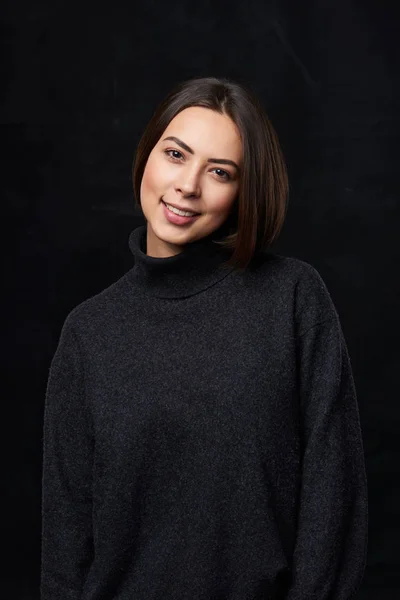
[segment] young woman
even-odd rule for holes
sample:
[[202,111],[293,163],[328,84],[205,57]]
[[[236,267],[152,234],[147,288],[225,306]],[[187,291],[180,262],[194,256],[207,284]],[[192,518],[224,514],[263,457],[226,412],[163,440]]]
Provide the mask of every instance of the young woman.
[[364,573],[367,546],[367,484],[357,399],[350,361],[339,318],[326,286],[315,268],[299,259],[277,255],[267,249],[283,225],[287,204],[287,176],[277,137],[257,98],[247,88],[226,79],[195,78],[178,85],[157,108],[139,143],[133,169],[134,192],[147,223],[133,230],[128,242],[134,257],[133,267],[116,283],[79,305],[67,316],[51,366],[46,397],[44,428],[41,600],[318,600],[348,600],[358,589]]

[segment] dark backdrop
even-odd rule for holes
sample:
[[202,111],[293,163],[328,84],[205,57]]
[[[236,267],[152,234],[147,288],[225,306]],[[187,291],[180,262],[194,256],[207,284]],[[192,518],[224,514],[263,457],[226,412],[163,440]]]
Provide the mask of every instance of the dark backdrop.
[[350,352],[358,394],[368,475],[370,524],[367,569],[358,599],[393,599],[400,589],[399,390],[399,131],[399,34],[393,1],[323,0],[200,2],[114,2],[102,8],[99,2],[52,0],[22,2],[14,0],[2,5],[1,35],[3,51],[2,102],[2,190],[5,291],[3,295],[3,416],[5,446],[1,540],[6,556],[0,594],[9,599],[37,599],[39,590],[42,433],[45,385],[63,321],[71,308],[115,281],[134,264],[126,242],[130,231],[143,222],[139,212],[135,214],[130,172],[136,144],[155,107],[175,83],[191,76],[228,76],[249,84],[262,100],[280,136],[289,167],[291,191],[287,221],[274,251],[311,262],[321,273],[337,307]]

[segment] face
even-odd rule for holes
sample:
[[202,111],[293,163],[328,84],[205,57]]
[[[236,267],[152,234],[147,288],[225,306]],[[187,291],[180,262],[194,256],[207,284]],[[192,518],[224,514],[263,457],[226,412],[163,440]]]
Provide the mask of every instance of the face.
[[[211,234],[223,224],[229,215],[238,193],[242,163],[242,144],[239,132],[235,124],[229,117],[203,107],[190,107],[180,112],[170,123],[150,153],[142,179],[140,193],[142,210],[147,221],[147,255],[157,257],[168,257],[180,253],[186,244]],[[170,212],[164,203],[200,214],[193,219],[184,219],[179,223],[171,221],[180,219]]]

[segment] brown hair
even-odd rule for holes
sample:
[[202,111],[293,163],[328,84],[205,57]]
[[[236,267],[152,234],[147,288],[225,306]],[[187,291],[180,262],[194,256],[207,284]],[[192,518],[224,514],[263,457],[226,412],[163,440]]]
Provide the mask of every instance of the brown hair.
[[173,118],[184,109],[193,106],[201,106],[229,116],[236,125],[240,133],[243,146],[243,165],[238,194],[228,218],[225,223],[228,235],[218,243],[225,249],[234,250],[227,264],[242,270],[246,268],[254,255],[271,244],[281,231],[286,216],[289,184],[285,163],[277,136],[273,127],[255,94],[249,89],[240,84],[225,78],[205,77],[197,77],[179,83],[157,107],[138,144],[132,170],[133,187],[136,200],[140,208],[140,186],[146,163],[150,153]]

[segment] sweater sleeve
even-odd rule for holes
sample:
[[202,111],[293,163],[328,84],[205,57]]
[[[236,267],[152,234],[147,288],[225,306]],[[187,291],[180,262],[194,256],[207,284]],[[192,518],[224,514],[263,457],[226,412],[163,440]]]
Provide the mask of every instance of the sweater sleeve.
[[302,464],[302,475],[296,538],[292,569],[292,582],[286,600],[349,600],[360,587],[366,563],[368,524],[367,483],[357,398],[348,352],[338,316],[333,312],[333,316],[309,328],[299,337],[297,347],[299,396],[302,425],[301,432],[303,445]]
[[84,378],[77,338],[67,317],[62,330],[58,346],[50,367],[45,403],[43,437],[42,514],[41,600],[74,600],[81,597],[81,592],[93,555],[92,518],[92,437],[84,393]]

